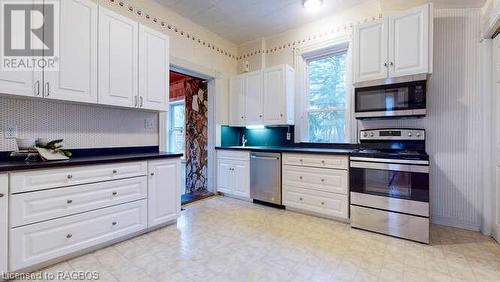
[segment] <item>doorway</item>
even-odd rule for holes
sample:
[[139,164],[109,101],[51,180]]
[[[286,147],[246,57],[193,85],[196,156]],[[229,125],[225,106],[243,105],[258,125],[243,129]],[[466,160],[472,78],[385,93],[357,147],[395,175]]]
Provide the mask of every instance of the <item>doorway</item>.
[[208,189],[209,169],[208,144],[209,116],[208,84],[207,80],[178,72],[170,71],[170,104],[169,112],[167,116],[168,132],[168,151],[184,153],[182,164],[182,175],[181,200],[182,204],[187,204],[213,195]]

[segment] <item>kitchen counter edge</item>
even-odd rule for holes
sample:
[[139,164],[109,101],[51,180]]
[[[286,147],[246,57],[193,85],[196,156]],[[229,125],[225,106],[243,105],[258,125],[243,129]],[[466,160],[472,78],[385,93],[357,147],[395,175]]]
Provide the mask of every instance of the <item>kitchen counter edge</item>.
[[343,149],[321,148],[315,148],[293,147],[268,147],[264,146],[256,147],[227,146],[227,147],[222,146],[218,146],[215,150],[237,150],[244,151],[265,152],[288,153],[299,153],[322,154],[346,155],[350,155],[352,153],[353,149]]

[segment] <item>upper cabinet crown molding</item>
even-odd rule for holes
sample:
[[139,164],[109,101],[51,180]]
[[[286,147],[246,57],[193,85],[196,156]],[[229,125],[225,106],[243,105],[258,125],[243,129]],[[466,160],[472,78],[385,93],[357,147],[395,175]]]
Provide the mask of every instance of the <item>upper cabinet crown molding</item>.
[[230,116],[229,125],[234,126],[259,125],[293,125],[294,121],[294,72],[293,68],[287,65],[281,65],[236,76],[230,79]]
[[431,74],[433,61],[433,4],[431,3],[413,9],[392,14],[385,18],[372,22],[359,25],[355,28],[353,40],[354,42],[354,57],[353,61],[354,65],[354,79],[356,83],[389,78],[394,78],[422,74]]

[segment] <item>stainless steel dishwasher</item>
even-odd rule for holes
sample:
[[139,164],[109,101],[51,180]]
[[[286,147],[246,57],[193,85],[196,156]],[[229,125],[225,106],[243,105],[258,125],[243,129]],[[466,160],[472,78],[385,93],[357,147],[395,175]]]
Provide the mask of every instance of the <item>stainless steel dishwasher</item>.
[[251,152],[250,167],[250,193],[252,199],[278,205],[282,205],[281,169],[281,153]]

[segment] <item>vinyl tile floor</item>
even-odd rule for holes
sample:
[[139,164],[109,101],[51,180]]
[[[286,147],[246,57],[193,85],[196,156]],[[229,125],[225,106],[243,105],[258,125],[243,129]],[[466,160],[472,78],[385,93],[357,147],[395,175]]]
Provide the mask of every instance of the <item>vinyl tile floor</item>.
[[224,197],[213,197],[185,207],[176,225],[172,225],[109,247],[47,268],[41,271],[52,273],[60,271],[98,271],[102,281],[398,281],[500,281],[500,245],[491,239],[479,233],[434,225],[431,229],[432,245],[426,245],[350,228],[348,224],[254,204]]

